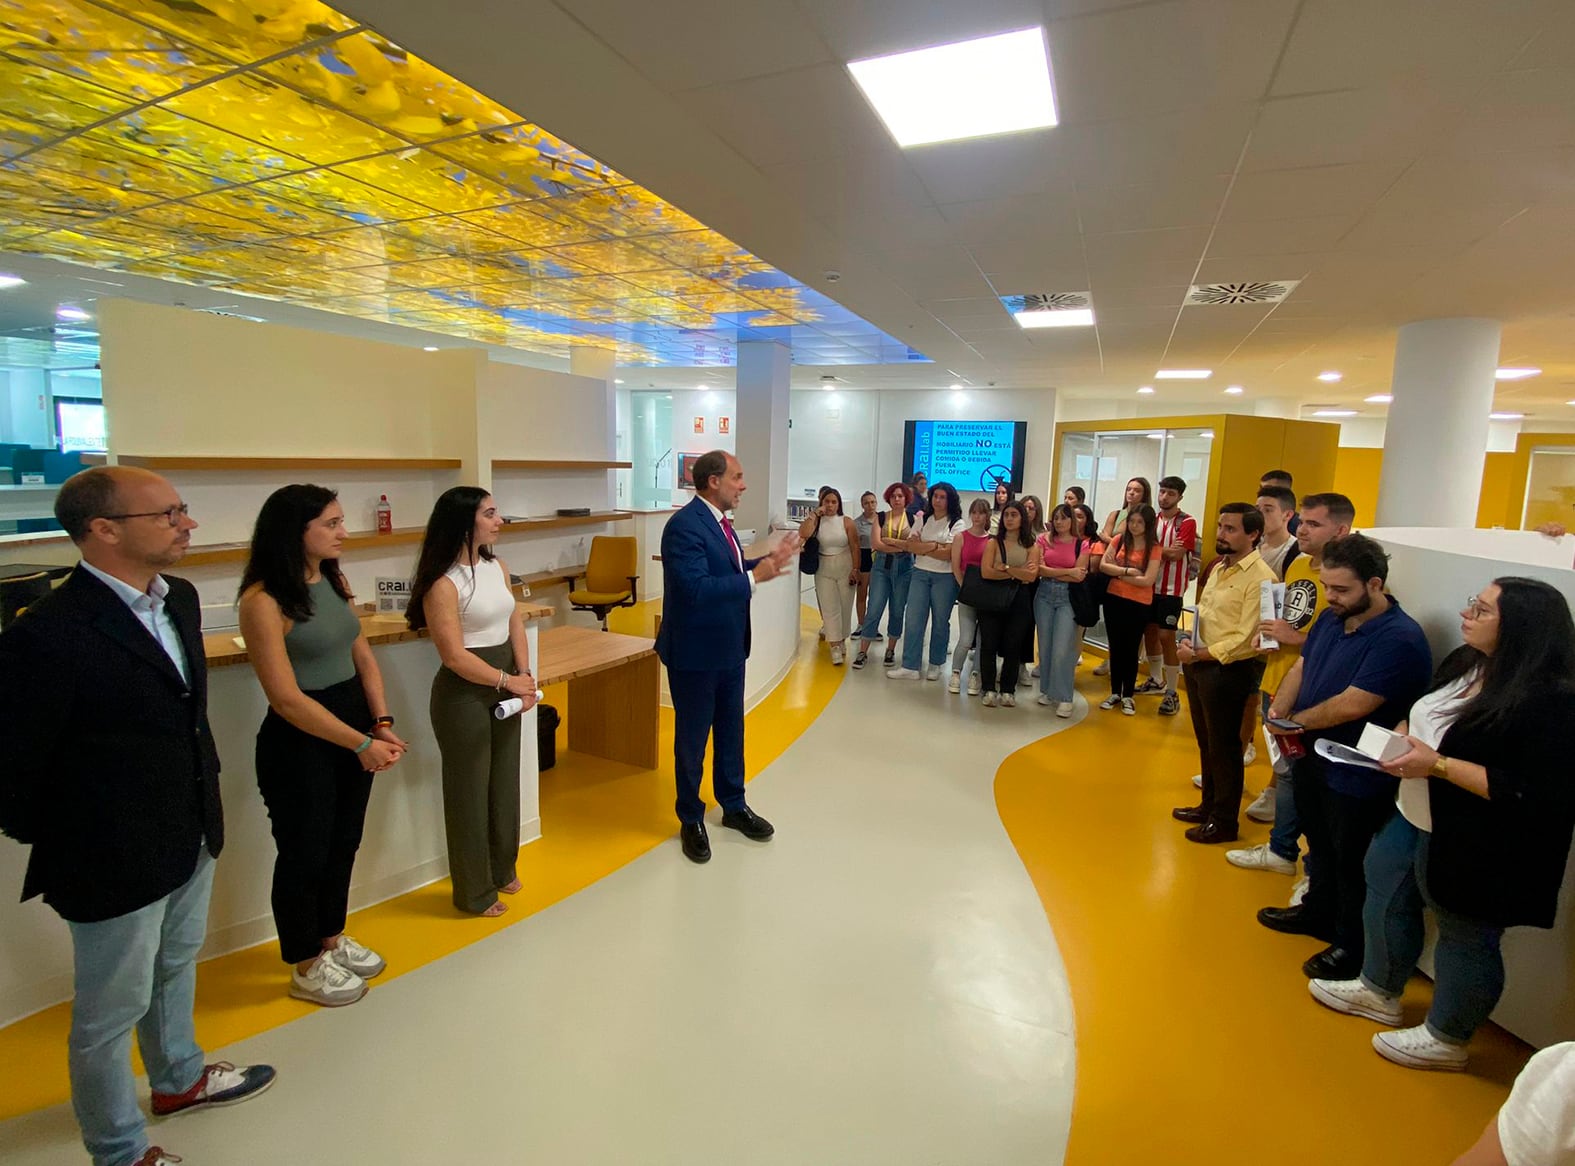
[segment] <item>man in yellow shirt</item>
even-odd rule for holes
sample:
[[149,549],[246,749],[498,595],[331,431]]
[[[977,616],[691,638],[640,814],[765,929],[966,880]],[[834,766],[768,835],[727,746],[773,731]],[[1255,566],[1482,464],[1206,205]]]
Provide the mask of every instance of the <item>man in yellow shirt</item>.
[[1249,697],[1259,690],[1265,664],[1257,647],[1262,583],[1276,583],[1276,576],[1255,548],[1263,532],[1263,517],[1252,503],[1227,503],[1219,511],[1215,548],[1218,556],[1199,595],[1197,624],[1192,640],[1178,647],[1189,697],[1189,706],[1200,751],[1202,794],[1200,805],[1173,809],[1173,818],[1193,824],[1185,833],[1187,840],[1207,844],[1237,840],[1244,774],[1240,737],[1242,710]]
[[[1287,563],[1284,575],[1286,591],[1281,620],[1266,621],[1260,630],[1279,642],[1280,648],[1268,655],[1262,680],[1261,702],[1266,713],[1270,699],[1296,663],[1309,629],[1327,604],[1320,578],[1323,550],[1329,543],[1350,533],[1355,519],[1354,505],[1347,496],[1333,492],[1308,495],[1301,500],[1302,521],[1297,528],[1298,555]],[[1274,784],[1247,810],[1248,816],[1261,821],[1264,809],[1273,825],[1268,843],[1225,853],[1228,861],[1241,868],[1295,875],[1301,829],[1296,811],[1290,766],[1282,759],[1274,765]]]

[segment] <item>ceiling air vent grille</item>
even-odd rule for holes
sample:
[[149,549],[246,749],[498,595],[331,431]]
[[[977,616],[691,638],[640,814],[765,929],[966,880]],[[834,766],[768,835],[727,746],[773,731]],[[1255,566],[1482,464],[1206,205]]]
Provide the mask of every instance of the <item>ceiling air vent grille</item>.
[[1017,313],[1022,312],[1053,311],[1086,309],[1091,306],[1091,298],[1088,292],[1061,292],[1059,293],[1032,293],[1001,297],[1010,312]]
[[1299,280],[1281,280],[1275,281],[1231,282],[1191,286],[1185,302],[1191,306],[1207,306],[1253,304],[1273,304],[1282,302],[1299,285]]

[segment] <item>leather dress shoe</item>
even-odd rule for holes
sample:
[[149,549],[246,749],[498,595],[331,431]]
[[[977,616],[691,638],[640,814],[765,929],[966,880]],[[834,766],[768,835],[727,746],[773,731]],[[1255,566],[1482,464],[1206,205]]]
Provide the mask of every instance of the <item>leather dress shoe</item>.
[[747,807],[733,811],[724,811],[721,822],[724,827],[737,830],[754,841],[766,841],[774,835],[774,828],[771,823],[753,812]]
[[711,859],[711,851],[707,832],[703,822],[681,824],[680,838],[684,855],[694,863],[703,864]]
[[1327,924],[1308,914],[1304,906],[1299,905],[1294,907],[1267,907],[1257,911],[1257,919],[1261,925],[1273,930],[1289,934],[1308,935],[1328,941],[1331,937]]
[[1210,844],[1237,841],[1239,832],[1237,827],[1210,821],[1193,827],[1185,831],[1184,837],[1189,841],[1202,844]]
[[1203,805],[1188,807],[1179,807],[1172,810],[1172,817],[1179,821],[1196,824],[1206,823],[1208,819],[1208,809]]
[[1341,980],[1355,979],[1361,973],[1363,962],[1362,954],[1340,947],[1331,945],[1308,959],[1302,966],[1303,973],[1310,979]]

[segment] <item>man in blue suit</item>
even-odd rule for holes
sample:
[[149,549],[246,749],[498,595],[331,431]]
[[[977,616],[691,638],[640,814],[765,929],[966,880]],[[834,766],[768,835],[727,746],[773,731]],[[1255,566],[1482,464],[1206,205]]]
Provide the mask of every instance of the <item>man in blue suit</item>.
[[764,558],[747,559],[725,513],[735,508],[746,487],[741,462],[721,450],[702,455],[692,466],[697,498],[669,519],[662,538],[664,577],[663,618],[655,649],[667,669],[675,717],[676,806],[683,852],[694,863],[706,863],[712,856],[704,822],[705,806],[699,792],[708,736],[713,739],[713,790],[723,810],[722,824],[756,841],[767,841],[774,833],[773,826],[746,806],[744,790],[744,666],[750,650],[750,602],[758,586],[787,571],[797,550],[795,538],[786,539]]

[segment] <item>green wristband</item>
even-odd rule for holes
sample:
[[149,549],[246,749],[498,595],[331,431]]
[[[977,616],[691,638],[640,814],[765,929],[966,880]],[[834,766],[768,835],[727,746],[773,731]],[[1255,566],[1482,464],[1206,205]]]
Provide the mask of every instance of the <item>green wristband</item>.
[[366,751],[373,744],[373,738],[367,735],[360,744],[354,749],[354,753],[358,755]]

